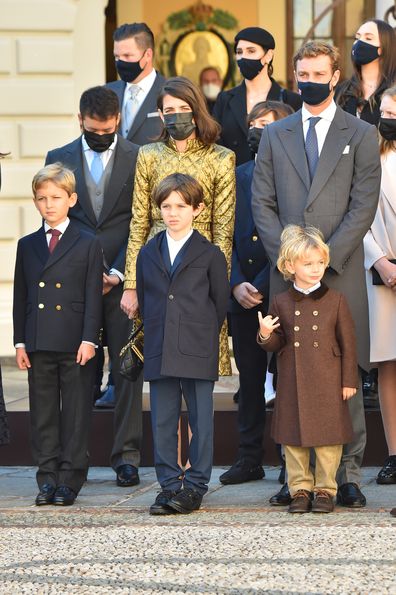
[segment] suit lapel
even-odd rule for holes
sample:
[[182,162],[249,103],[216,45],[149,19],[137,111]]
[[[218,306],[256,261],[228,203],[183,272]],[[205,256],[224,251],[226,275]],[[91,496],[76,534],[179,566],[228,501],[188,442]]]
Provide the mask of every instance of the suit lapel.
[[98,222],[97,221],[92,206],[87,187],[85,181],[85,177],[83,165],[83,159],[84,159],[82,147],[81,137],[73,142],[68,152],[68,156],[66,157],[66,161],[73,171],[76,179],[76,190],[79,204],[95,228]]
[[[102,209],[97,224],[99,227],[113,209],[118,199],[120,194],[124,187],[126,181],[131,172],[133,163],[132,158],[132,150],[125,149],[122,137],[118,136],[111,175],[104,192],[105,196]],[[112,191],[108,191],[109,187]],[[132,195],[131,197],[131,205],[132,203]]]
[[245,136],[247,135],[248,128],[246,120],[247,111],[246,94],[246,87],[244,81],[240,85],[231,90],[232,94],[229,104],[231,110],[234,116],[236,122],[237,122]]
[[300,110],[287,118],[284,122],[284,128],[279,131],[279,137],[285,151],[307,189],[309,191],[311,184],[307,161],[305,151],[305,146],[303,132],[301,110]]
[[176,279],[185,268],[205,251],[209,242],[204,238],[195,230],[194,231],[189,242],[189,244],[181,262],[174,272],[172,276],[172,281]]
[[33,236],[33,248],[44,267],[49,257],[49,251],[46,236],[44,229],[44,224]]
[[164,261],[162,254],[162,247],[161,249],[162,242],[166,241],[165,236],[166,230],[156,235],[155,237],[155,241],[149,242],[146,246],[147,254],[155,265],[162,271],[166,273],[169,279],[169,271]]
[[46,263],[44,269],[48,268],[57,262],[63,257],[65,253],[69,251],[72,246],[79,240],[80,234],[79,229],[71,224],[70,223],[65,232],[62,236],[54,251],[50,254],[47,247],[47,251],[49,255]]
[[321,153],[317,168],[311,186],[307,201],[307,207],[314,201],[330,177],[342,156],[344,150],[355,131],[353,128],[348,127],[342,109],[337,107],[336,113],[328,131]]
[[134,120],[131,128],[128,134],[128,139],[132,139],[136,132],[142,125],[147,117],[147,113],[156,112],[157,110],[157,98],[159,93],[162,86],[162,77],[157,73],[153,84],[149,92],[139,110]]

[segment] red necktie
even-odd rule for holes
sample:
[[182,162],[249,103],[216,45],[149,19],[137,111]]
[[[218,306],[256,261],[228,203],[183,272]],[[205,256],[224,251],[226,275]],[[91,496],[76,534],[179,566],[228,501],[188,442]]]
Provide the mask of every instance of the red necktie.
[[49,244],[49,251],[51,254],[54,250],[59,241],[60,235],[63,233],[57,229],[50,229],[46,232],[52,235]]

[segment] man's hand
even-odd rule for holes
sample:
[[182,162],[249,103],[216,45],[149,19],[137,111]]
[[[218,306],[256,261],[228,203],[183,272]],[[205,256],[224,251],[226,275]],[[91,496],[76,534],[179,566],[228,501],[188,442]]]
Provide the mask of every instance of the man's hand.
[[102,294],[105,295],[110,292],[113,287],[117,286],[120,282],[120,278],[116,275],[112,274],[113,275],[108,275],[104,273],[103,274],[103,287]]
[[232,291],[233,295],[240,305],[246,309],[250,309],[258,305],[263,301],[263,297],[253,285],[248,282],[243,282],[233,287]]
[[79,364],[83,366],[84,365],[91,359],[95,356],[95,347],[92,345],[84,343],[81,343],[79,348],[77,354],[76,362]]
[[25,349],[26,348],[20,347],[16,349],[16,361],[17,365],[20,370],[26,370],[27,368],[31,368],[31,364],[28,356]]
[[353,397],[356,393],[357,392],[356,388],[343,387],[342,390],[342,396],[343,400],[348,400]]
[[123,293],[122,300],[121,298],[120,306],[124,313],[131,319],[134,317],[138,310],[138,306],[137,291],[134,289],[126,289]]
[[261,337],[265,338],[269,338],[273,331],[281,325],[278,323],[279,317],[274,318],[270,315],[263,317],[262,313],[259,310],[258,315],[260,329],[260,333]]

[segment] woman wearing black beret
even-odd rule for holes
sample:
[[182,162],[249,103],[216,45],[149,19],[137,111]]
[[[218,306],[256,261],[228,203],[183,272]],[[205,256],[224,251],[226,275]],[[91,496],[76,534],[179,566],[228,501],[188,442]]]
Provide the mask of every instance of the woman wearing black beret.
[[273,68],[272,63],[274,55],[275,41],[272,35],[267,31],[259,27],[251,27],[241,30],[235,37],[235,50],[237,63],[244,80],[241,84],[227,91],[220,93],[215,104],[213,115],[223,128],[219,143],[233,150],[236,154],[236,163],[239,165],[252,159],[254,156],[247,142],[247,115],[257,103],[268,100],[281,101],[291,106],[294,110],[298,110],[302,104],[301,98],[298,94],[282,88],[272,77]]

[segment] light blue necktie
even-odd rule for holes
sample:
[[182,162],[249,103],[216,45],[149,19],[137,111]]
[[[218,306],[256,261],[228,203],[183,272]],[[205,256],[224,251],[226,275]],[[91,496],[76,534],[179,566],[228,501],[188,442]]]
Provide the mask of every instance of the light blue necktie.
[[321,118],[319,117],[310,117],[309,120],[309,126],[306,137],[305,144],[305,150],[310,174],[311,182],[313,180],[319,159],[318,142],[315,127]]
[[91,175],[96,184],[100,184],[99,183],[103,174],[103,163],[101,158],[100,153],[94,151],[94,157],[91,166]]

